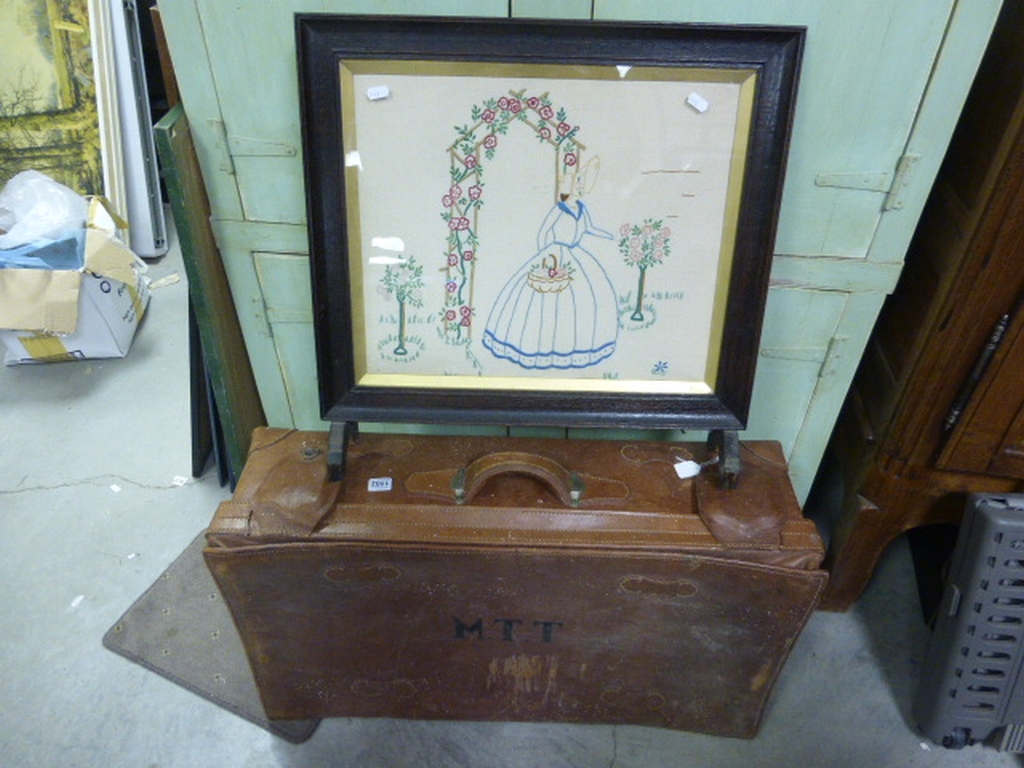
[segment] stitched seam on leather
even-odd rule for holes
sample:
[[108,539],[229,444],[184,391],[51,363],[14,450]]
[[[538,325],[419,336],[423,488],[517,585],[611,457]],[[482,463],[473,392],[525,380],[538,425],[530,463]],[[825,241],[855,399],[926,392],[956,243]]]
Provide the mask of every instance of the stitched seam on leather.
[[[492,526],[483,526],[470,523],[440,523],[433,521],[415,521],[385,522],[370,518],[347,518],[342,521],[335,521],[321,529],[328,532],[333,528],[338,529],[355,526],[366,526],[380,529],[412,527],[448,530],[479,530],[486,531],[495,530],[511,532],[518,530],[549,531],[553,534],[572,535],[574,531],[557,528],[537,528],[511,529],[507,526],[496,525]],[[714,534],[708,531],[673,528],[645,529],[614,527],[602,527],[601,529],[579,532],[580,535],[598,535],[606,533],[628,533],[644,535],[696,535],[714,537]]]
[[[427,523],[402,523],[399,527],[410,526],[440,528],[454,531],[477,530],[483,531],[474,537],[482,544],[499,544],[503,543],[526,544],[593,544],[600,547],[615,547],[618,543],[603,541],[603,534],[620,536],[627,544],[654,538],[669,542],[692,537],[712,540],[693,542],[676,546],[712,549],[740,554],[750,552],[777,552],[781,554],[796,552],[806,552],[808,556],[819,556],[813,545],[818,543],[816,539],[804,546],[794,543],[771,544],[767,543],[745,542],[743,546],[737,546],[740,542],[722,541],[710,533],[698,531],[638,531],[619,529],[604,529],[596,534],[602,537],[596,541],[594,532],[573,535],[567,531],[553,530],[548,537],[524,535],[496,537],[488,534],[493,529],[474,529],[470,526],[446,526]],[[324,538],[284,544],[304,545],[309,544],[323,545],[350,544],[372,541],[386,545],[386,540]],[[260,528],[258,536],[294,535],[294,528]],[[448,542],[440,541],[437,546],[449,546]],[[335,535],[340,537],[347,534],[339,530]],[[275,546],[281,542],[267,542],[268,546]],[[352,525],[366,524],[357,522]]]
[[[807,570],[761,562],[749,562],[700,553],[666,550],[659,553],[630,553],[625,556],[633,560],[643,560],[663,562],[667,559],[682,557],[694,559],[703,564],[725,564],[730,568],[757,572],[769,568],[783,575],[791,575],[801,582],[805,581],[808,573],[826,573],[823,569]],[[363,549],[370,548],[390,554],[410,554],[437,555],[440,548],[444,548],[444,555],[481,556],[480,548],[463,548],[441,544],[436,548],[400,547],[353,541],[347,543],[346,549]],[[279,550],[283,548],[298,549],[314,545],[319,549],[329,549],[340,542],[290,542],[285,544],[277,543],[234,549],[217,550],[218,558],[266,556],[269,549]],[[574,552],[573,556],[609,560],[611,556],[608,550]],[[530,556],[560,557],[565,555],[553,547],[529,552]],[[303,556],[304,552],[298,551],[292,554]],[[518,556],[524,554],[509,552]]]
[[[373,526],[378,531],[393,531],[409,527],[434,529],[455,532],[462,531],[475,532],[480,536],[499,536],[504,539],[510,536],[516,537],[529,535],[550,537],[554,536],[585,540],[595,537],[606,537],[610,535],[641,537],[697,537],[719,541],[712,533],[700,531],[639,531],[635,529],[615,529],[607,528],[597,532],[575,532],[556,529],[549,530],[539,529],[527,529],[510,533],[508,529],[475,527],[468,525],[436,526],[412,524],[404,525],[392,526]],[[352,526],[339,526],[338,531],[348,528],[368,527],[356,524]]]
[[[675,518],[687,518],[699,521],[699,516],[695,514],[680,515],[669,512],[661,512],[632,510],[610,511],[604,514],[599,510],[581,509],[575,510],[553,509],[536,509],[517,507],[499,508],[485,508],[482,514],[497,515],[504,513],[513,513],[517,515],[544,516],[555,518],[563,518],[568,521],[578,521],[584,516],[599,517],[619,517],[631,515],[666,519]],[[406,504],[355,504],[343,502],[337,506],[365,507],[375,512],[397,512],[410,513],[410,506]],[[453,505],[439,506],[433,508],[432,513],[440,513],[446,511],[455,514],[463,514],[470,510],[481,508],[471,504],[461,507]]]
[[[592,533],[575,535],[565,531],[553,531],[547,536],[537,532],[518,534],[512,536],[504,535],[492,529],[473,529],[467,526],[449,526],[444,529],[451,531],[480,531],[475,534],[464,534],[464,538],[474,538],[486,541],[518,543],[529,542],[566,542],[585,543],[599,539],[603,540],[613,535],[625,539],[636,540],[660,540],[670,536],[674,539],[685,538],[700,538],[701,542],[694,542],[694,546],[703,546],[703,539],[712,542],[716,545],[725,546],[710,533],[700,532],[641,532],[630,530],[604,529],[599,537]],[[333,540],[325,538],[323,543],[339,543],[338,539]],[[282,530],[278,533],[289,533],[292,531]],[[385,536],[382,532],[374,536]],[[765,549],[777,549],[774,547],[765,547]],[[339,531],[338,536],[346,535]],[[752,549],[756,547],[746,547],[743,549]],[[440,526],[429,526],[436,529]]]

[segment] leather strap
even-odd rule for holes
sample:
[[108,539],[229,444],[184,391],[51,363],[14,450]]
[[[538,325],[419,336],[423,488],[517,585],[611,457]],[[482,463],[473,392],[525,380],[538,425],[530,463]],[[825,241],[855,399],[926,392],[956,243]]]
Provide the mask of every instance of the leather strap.
[[280,442],[290,441],[287,450],[277,449],[271,452],[268,445],[255,445],[250,455],[250,463],[254,453],[268,450],[268,457],[277,460],[264,469],[259,481],[259,488],[249,502],[250,509],[249,530],[251,535],[266,536],[303,536],[311,534],[331,512],[338,500],[342,483],[329,480],[325,458],[325,445],[319,440],[305,440],[302,432],[288,432]]
[[566,506],[578,507],[583,494],[583,481],[577,473],[571,472],[549,458],[536,454],[521,452],[499,452],[486,455],[470,463],[464,470],[457,472],[451,483],[458,504],[470,502],[489,479],[498,475],[514,474],[527,475],[538,479],[547,485]]
[[584,495],[584,483],[583,476],[567,469],[557,462],[547,457],[532,453],[508,451],[489,453],[471,462],[466,467],[413,473],[406,480],[407,491],[453,500],[458,504],[470,503],[485,484],[491,479],[500,475],[525,475],[538,479],[546,485],[566,507],[578,507]]

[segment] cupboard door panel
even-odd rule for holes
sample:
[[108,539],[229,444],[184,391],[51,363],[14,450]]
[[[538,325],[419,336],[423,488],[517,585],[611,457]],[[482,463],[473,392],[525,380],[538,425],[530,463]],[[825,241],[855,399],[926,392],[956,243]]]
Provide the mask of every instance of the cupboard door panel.
[[867,342],[867,334],[886,297],[884,293],[865,292],[849,294],[838,326],[836,327],[828,355],[822,367],[790,457],[790,472],[799,499],[805,499],[810,489],[830,436]]
[[[297,292],[297,297],[290,300],[292,305],[309,296],[307,259],[295,256],[306,250],[305,228],[300,226],[215,219],[212,224],[217,244],[223,261],[262,403],[268,423],[272,426],[293,426],[292,408],[279,362],[278,345],[280,341],[275,337],[268,310],[266,291],[271,282],[260,277],[254,254],[260,252],[287,254],[301,262],[307,287]],[[293,290],[294,282],[288,282],[288,290]]]
[[245,219],[255,221],[291,223],[305,225],[305,196],[303,170],[300,163],[289,157],[234,157],[234,163],[240,199]]
[[274,340],[275,357],[285,389],[291,425],[301,429],[323,429],[324,425],[319,416],[319,411],[308,258],[300,255],[263,252],[254,252],[253,259],[264,297],[266,317]]
[[769,292],[748,429],[744,434],[752,439],[774,439],[780,441],[787,456],[791,453],[819,379],[819,375],[829,353],[830,344],[847,301],[847,294],[837,291],[803,290],[772,288]]
[[228,153],[219,128],[222,123],[217,87],[207,54],[207,42],[203,34],[197,4],[193,1],[166,4],[160,8],[161,19],[172,58],[177,84],[188,118],[210,203],[213,218],[242,218],[242,211]]
[[962,418],[950,438],[939,463],[945,469],[996,475],[1024,479],[1024,356],[1024,311],[1018,311],[1016,322],[1010,326],[986,373],[977,384]]
[[782,24],[808,27],[776,252],[794,255],[820,255],[864,258],[868,253],[907,142],[946,30],[955,0],[850,0],[840,3],[823,3],[818,0],[796,0],[783,4],[751,0],[716,1],[712,0],[595,0],[595,19],[637,19],[745,24]]

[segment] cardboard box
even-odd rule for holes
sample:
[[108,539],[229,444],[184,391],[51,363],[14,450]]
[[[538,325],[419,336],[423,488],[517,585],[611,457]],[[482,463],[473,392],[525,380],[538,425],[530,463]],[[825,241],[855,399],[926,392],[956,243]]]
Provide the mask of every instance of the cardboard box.
[[93,358],[121,357],[126,356],[149,300],[148,281],[144,274],[146,265],[117,237],[117,230],[125,226],[103,198],[90,198],[88,218],[84,238],[77,238],[82,250],[81,268],[71,269],[0,268],[0,337],[7,349],[4,361],[7,365]]

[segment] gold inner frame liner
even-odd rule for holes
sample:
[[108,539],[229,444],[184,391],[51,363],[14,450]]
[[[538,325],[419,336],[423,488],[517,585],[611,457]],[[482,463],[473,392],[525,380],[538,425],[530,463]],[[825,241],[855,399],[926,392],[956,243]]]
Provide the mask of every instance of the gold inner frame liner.
[[[631,82],[739,83],[740,93],[732,150],[708,356],[705,368],[705,381],[663,380],[632,380],[514,376],[500,377],[368,373],[364,309],[360,291],[353,291],[351,323],[354,365],[358,387],[402,388],[644,393],[692,395],[713,393],[716,386],[742,192],[758,75],[753,69],[717,69],[694,67],[631,67],[624,71],[614,65],[518,64],[495,62],[466,62],[411,60],[347,59],[339,61],[339,83],[341,92],[345,195],[349,254],[362,252],[359,210],[359,166],[348,162],[359,147],[355,129],[356,96],[353,75],[412,75],[430,77],[530,78],[608,80]],[[361,259],[347,259],[351,286],[364,284]]]

